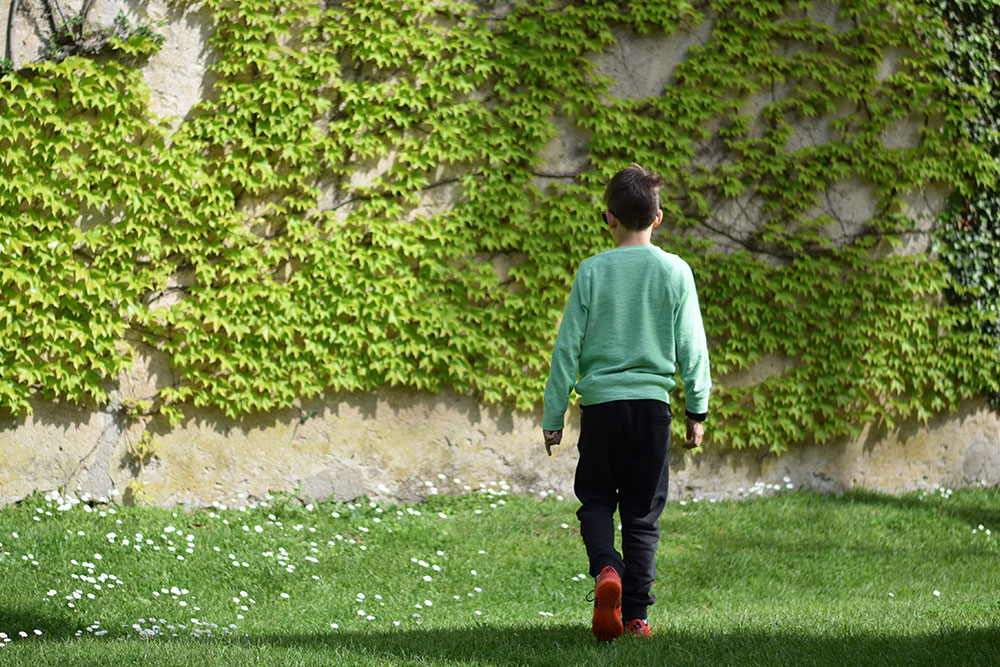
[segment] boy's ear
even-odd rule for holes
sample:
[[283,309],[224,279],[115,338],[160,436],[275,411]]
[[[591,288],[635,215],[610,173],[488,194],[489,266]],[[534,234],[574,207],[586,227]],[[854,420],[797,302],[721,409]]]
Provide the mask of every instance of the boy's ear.
[[662,221],[663,215],[662,210],[658,210],[657,215],[652,225],[654,229],[660,225]]

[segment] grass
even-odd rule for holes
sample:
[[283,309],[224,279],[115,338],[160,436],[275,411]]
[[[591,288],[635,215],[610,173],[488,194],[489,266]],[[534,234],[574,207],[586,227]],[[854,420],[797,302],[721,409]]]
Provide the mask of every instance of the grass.
[[0,665],[111,664],[453,665],[687,665],[1000,665],[1000,526],[1000,490],[982,488],[896,496],[857,492],[837,497],[797,491],[739,501],[670,503],[663,515],[656,605],[649,609],[654,638],[598,644],[589,633],[588,578],[571,499],[509,496],[501,484],[458,495],[436,495],[420,505],[396,507],[368,502],[306,506],[282,495],[242,509],[169,510],[37,497],[0,510],[0,630],[10,640],[0,651]]

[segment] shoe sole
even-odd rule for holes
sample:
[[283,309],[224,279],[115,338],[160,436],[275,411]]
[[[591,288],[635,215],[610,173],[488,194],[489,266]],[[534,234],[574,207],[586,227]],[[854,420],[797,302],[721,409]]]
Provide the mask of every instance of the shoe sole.
[[621,605],[621,586],[620,581],[610,577],[598,583],[594,593],[595,603],[592,622],[592,630],[595,637],[600,641],[610,641],[622,635],[624,629],[620,615]]

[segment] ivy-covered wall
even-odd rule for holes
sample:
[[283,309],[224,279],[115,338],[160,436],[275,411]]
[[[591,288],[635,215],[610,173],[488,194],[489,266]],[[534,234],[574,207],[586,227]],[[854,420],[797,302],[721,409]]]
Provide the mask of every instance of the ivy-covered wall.
[[[941,258],[950,268],[955,284],[947,290],[952,302],[977,309],[986,315],[981,329],[995,341],[1000,352],[1000,182],[983,179],[971,184],[970,188],[953,193],[941,218],[937,248]],[[963,142],[983,146],[996,163],[1000,160],[1000,3],[995,0],[942,0],[938,5],[946,25],[945,42],[948,58],[942,61],[941,69],[946,78],[965,85],[955,87],[951,94],[964,99],[972,111],[964,118],[961,128]],[[990,390],[991,405],[1000,410],[1000,391]],[[970,89],[981,94],[969,94]]]
[[[1000,356],[988,325],[990,292],[969,293],[960,273],[933,256],[900,252],[900,242],[927,229],[911,204],[915,195],[940,189],[967,203],[998,187],[997,142],[979,141],[968,123],[996,97],[996,77],[968,77],[949,67],[968,41],[941,6],[906,0],[848,0],[839,5],[763,0],[568,2],[205,0],[213,13],[214,86],[175,131],[150,112],[140,64],[160,43],[146,31],[115,39],[102,55],[26,64],[0,78],[0,411],[24,412],[37,400],[103,404],[139,345],[169,357],[172,384],[124,404],[129,417],[158,413],[178,421],[189,406],[213,406],[234,417],[282,408],[326,392],[365,392],[390,386],[475,393],[484,402],[530,411],[540,400],[556,329],[577,263],[611,244],[598,221],[604,182],[632,160],[661,171],[666,230],[656,241],[691,262],[699,287],[718,386],[712,397],[712,436],[716,443],[773,450],[858,434],[867,423],[896,424],[954,410],[963,399],[998,391]],[[617,97],[594,63],[623,39],[664,39],[684,33],[702,34],[655,95]],[[547,173],[543,152],[565,127],[584,140],[586,156],[572,173]],[[841,220],[826,202],[844,188],[867,192],[868,210],[861,220]],[[784,371],[749,384],[726,381],[767,358],[784,359]],[[451,205],[427,207],[428,196],[447,187]],[[995,6],[977,3],[995,21]]]

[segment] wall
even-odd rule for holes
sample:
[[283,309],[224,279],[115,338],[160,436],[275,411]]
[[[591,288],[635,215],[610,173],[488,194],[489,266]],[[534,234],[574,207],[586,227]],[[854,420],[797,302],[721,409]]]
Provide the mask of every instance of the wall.
[[[474,396],[453,393],[429,394],[407,389],[386,389],[370,393],[332,394],[298,402],[294,408],[235,420],[211,410],[190,409],[181,425],[173,428],[157,417],[148,425],[157,453],[141,466],[128,454],[146,424],[128,424],[120,412],[124,400],[144,397],[171,383],[171,368],[165,359],[136,342],[127,352],[133,355],[132,369],[118,378],[110,405],[102,407],[35,402],[32,415],[0,418],[0,504],[15,501],[34,490],[65,489],[69,492],[107,498],[138,478],[150,503],[200,505],[289,490],[304,498],[345,500],[364,494],[405,501],[417,500],[434,491],[446,492],[504,481],[516,491],[571,493],[577,418],[572,415],[560,454],[547,460],[539,438],[540,414],[479,404]],[[891,431],[867,424],[859,437],[823,444],[796,446],[779,456],[754,449],[715,448],[710,435],[703,453],[689,455],[674,447],[671,496],[724,497],[759,492],[766,485],[795,485],[833,492],[858,486],[892,492],[937,485],[1000,484],[1000,418],[979,401],[968,401],[954,414],[936,416],[927,425],[905,424]],[[166,17],[164,47],[142,67],[152,111],[176,128],[211,87],[210,14],[197,3],[96,1],[89,18],[109,23],[121,9],[137,20],[143,12]],[[704,21],[697,31],[660,39],[621,32],[618,45],[595,59],[596,71],[615,80],[611,91],[618,97],[645,97],[661,90],[688,49],[706,40],[712,21]],[[559,132],[542,152],[546,162],[539,173],[572,174],[586,164],[586,133],[569,121],[553,119]],[[827,213],[840,222],[846,237],[870,216],[875,196],[864,184],[845,182],[827,196]],[[15,23],[14,61],[20,63],[37,58],[46,30],[39,2],[23,2]],[[751,385],[786,369],[786,361],[770,356],[750,368],[716,380],[723,386]],[[927,223],[942,204],[942,193],[929,189],[909,198],[909,216]],[[887,144],[904,146],[916,140],[918,121],[906,118],[892,128]],[[825,122],[798,128],[794,140],[803,145],[824,142]],[[929,247],[928,226],[922,226],[898,252],[926,251]],[[422,204],[428,211],[450,206],[447,187],[428,192]],[[717,211],[719,226],[738,232],[742,213],[736,207]],[[813,14],[836,27],[836,13],[821,3]],[[781,91],[749,103],[745,112],[754,114]],[[887,54],[883,67],[887,76],[893,70],[898,54]],[[379,172],[375,165],[355,178],[361,183]],[[63,1],[66,11],[75,12],[83,2]],[[714,238],[724,248],[731,236]],[[5,20],[8,4],[2,4],[0,15]]]

